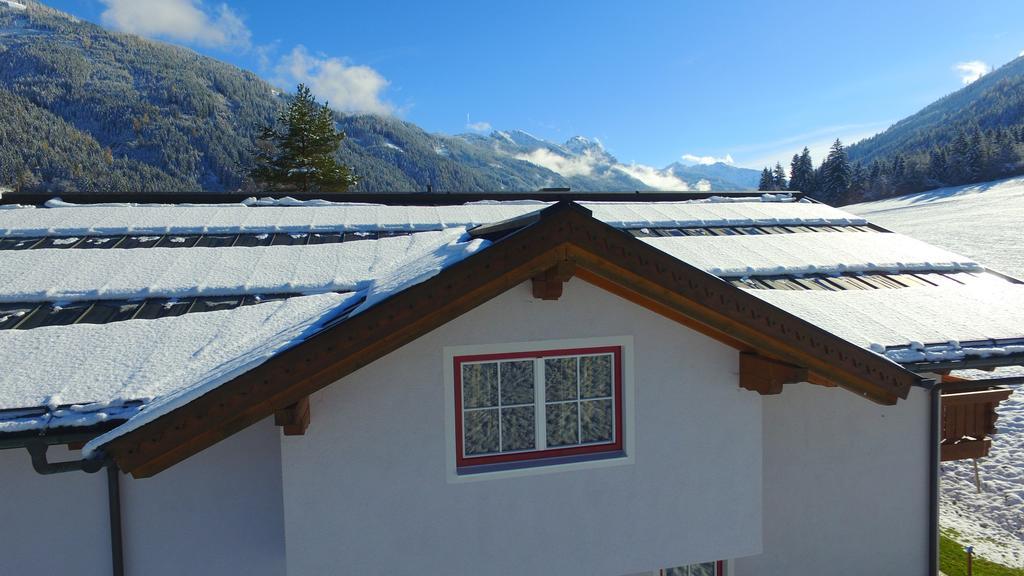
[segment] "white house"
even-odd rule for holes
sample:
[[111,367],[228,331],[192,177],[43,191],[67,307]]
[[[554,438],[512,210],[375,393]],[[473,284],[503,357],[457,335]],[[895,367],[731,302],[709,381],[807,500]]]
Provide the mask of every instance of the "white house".
[[793,575],[928,574],[937,571],[937,462],[986,453],[997,403],[1009,394],[991,381],[965,381],[957,370],[1021,364],[1024,357],[1024,286],[971,260],[871,225],[855,215],[788,195],[697,197],[693,200],[589,202],[476,201],[460,196],[376,197],[387,204],[268,200],[213,204],[77,204],[5,196],[0,207],[0,443],[0,573],[317,575],[322,574]]

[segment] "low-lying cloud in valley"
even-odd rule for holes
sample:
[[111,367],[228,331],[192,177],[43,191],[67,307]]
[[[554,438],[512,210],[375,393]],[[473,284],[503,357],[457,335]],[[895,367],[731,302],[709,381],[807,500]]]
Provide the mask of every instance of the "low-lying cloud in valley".
[[669,172],[645,165],[635,163],[630,165],[616,164],[613,168],[630,176],[657,190],[685,191],[694,190],[710,190],[710,185],[705,181],[698,182],[696,186],[692,187],[686,182]]
[[591,176],[600,161],[589,151],[577,156],[563,156],[544,148],[538,148],[527,153],[516,155],[516,158],[548,169],[565,177],[584,176]]
[[682,155],[681,158],[684,162],[695,164],[708,165],[718,163],[723,163],[731,165],[734,164],[734,160],[730,154],[727,154],[723,157],[705,156],[701,156],[687,153]]

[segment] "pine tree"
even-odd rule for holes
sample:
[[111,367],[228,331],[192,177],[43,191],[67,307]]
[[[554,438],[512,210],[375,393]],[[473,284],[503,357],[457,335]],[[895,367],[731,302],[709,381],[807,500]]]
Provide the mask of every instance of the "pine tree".
[[1016,173],[1020,163],[1021,159],[1016,147],[1013,136],[1006,132],[1002,132],[997,139],[995,150],[993,154],[994,174],[995,177]]
[[777,162],[773,171],[772,174],[773,189],[777,191],[782,191],[787,189],[788,183],[785,171],[780,162]]
[[278,118],[278,126],[263,127],[259,137],[260,151],[257,155],[257,166],[251,173],[252,178],[262,185],[272,189],[303,192],[343,192],[358,181],[347,167],[337,162],[334,155],[346,134],[336,130],[333,115],[326,102],[320,106],[306,85],[299,84],[295,95],[288,107]]
[[851,177],[851,169],[845,149],[838,138],[833,144],[821,170],[821,193],[825,200],[832,204],[838,204],[842,202],[850,187]]
[[772,171],[766,166],[762,171],[758,187],[758,191],[770,191],[774,190],[774,183]]
[[868,172],[859,160],[852,166],[851,176],[850,193],[852,197],[852,201],[858,201],[866,198],[868,190]]
[[809,149],[805,147],[800,155],[794,155],[791,165],[790,180],[788,189],[792,191],[801,191],[806,193],[810,193],[814,191],[814,168]]
[[944,186],[948,181],[949,175],[947,157],[945,151],[939,147],[934,147],[929,154],[929,161],[927,173],[927,178],[929,185],[936,186]]

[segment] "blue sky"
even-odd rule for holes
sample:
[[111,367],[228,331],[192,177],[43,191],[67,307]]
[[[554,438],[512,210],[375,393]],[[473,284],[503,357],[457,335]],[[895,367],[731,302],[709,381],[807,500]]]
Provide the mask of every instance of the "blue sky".
[[621,161],[663,166],[685,157],[731,158],[737,165],[755,167],[787,158],[809,144],[817,162],[830,141],[838,136],[848,143],[876,132],[960,87],[988,67],[999,67],[1024,52],[1024,4],[1018,0],[898,2],[650,2],[644,3],[517,0],[513,2],[359,2],[311,0],[265,2],[178,0],[50,0],[47,4],[112,28],[177,43],[251,70],[289,90],[302,80],[339,109],[395,115],[433,132],[454,133],[518,128],[557,142],[578,134],[599,138]]

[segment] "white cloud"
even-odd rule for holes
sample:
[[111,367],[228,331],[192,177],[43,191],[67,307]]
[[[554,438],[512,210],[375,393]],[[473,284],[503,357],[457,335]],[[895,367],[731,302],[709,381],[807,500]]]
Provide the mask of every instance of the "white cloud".
[[[604,170],[608,168],[605,157],[596,154],[590,149],[581,154],[566,157],[545,148],[538,148],[526,154],[519,154],[514,157],[548,169],[565,177],[590,176],[598,169]],[[617,163],[609,165],[611,168],[636,179],[654,190],[669,191],[710,190],[710,183],[703,179],[695,189],[672,173],[649,166],[635,163],[629,165]]]
[[276,82],[286,85],[298,83],[305,83],[316,97],[328,101],[330,107],[343,112],[387,115],[394,112],[394,106],[382,99],[381,93],[390,83],[375,70],[366,66],[352,65],[345,59],[320,55],[312,55],[303,45],[298,45],[289,53],[280,58],[275,68]]
[[538,148],[526,154],[515,155],[517,159],[526,161],[536,165],[541,166],[566,177],[581,176],[588,176],[592,174],[598,161],[589,151],[582,155],[566,157],[555,153],[545,148]]
[[682,154],[681,159],[685,162],[696,164],[707,165],[722,162],[720,163],[734,164],[734,160],[730,154],[727,154],[723,157],[705,156],[701,156],[690,154]]
[[972,60],[974,61],[961,62],[954,65],[953,69],[961,74],[961,82],[965,85],[972,83],[985,74],[991,71],[991,66],[984,62],[979,60]]
[[1023,49],[1020,53],[1019,51],[1018,57],[1024,57],[1024,51]]
[[489,122],[483,121],[471,122],[470,119],[469,114],[467,114],[465,128],[471,131],[478,132],[488,132],[492,130],[492,126]]
[[[663,171],[650,166],[635,163],[630,165],[618,164],[613,168],[624,173],[640,181],[656,190],[665,191],[688,191],[692,189],[687,183],[669,172]],[[703,181],[705,189],[710,189],[710,185],[707,181]],[[699,184],[698,182],[698,189],[702,189]]]
[[144,36],[165,38],[171,40],[208,47],[234,47],[249,48],[251,33],[242,20],[226,3],[209,10],[200,0],[100,0],[106,7],[101,16],[103,23],[115,29]]

